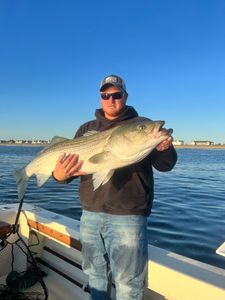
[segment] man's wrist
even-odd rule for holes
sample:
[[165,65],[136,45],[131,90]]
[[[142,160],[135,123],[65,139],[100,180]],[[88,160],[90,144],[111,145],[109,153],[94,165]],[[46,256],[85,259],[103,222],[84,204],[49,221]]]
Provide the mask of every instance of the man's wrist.
[[54,171],[52,171],[52,176],[54,180],[60,183],[65,183],[68,181],[64,180],[61,180],[57,179],[54,175]]

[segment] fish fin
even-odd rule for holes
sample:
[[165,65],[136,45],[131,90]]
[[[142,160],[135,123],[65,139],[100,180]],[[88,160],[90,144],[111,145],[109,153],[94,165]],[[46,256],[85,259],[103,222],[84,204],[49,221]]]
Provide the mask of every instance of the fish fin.
[[54,136],[51,141],[50,144],[51,145],[64,141],[69,139],[67,138],[58,136]]
[[50,175],[49,174],[45,174],[41,173],[43,174],[38,173],[40,174],[35,174],[37,179],[37,186],[40,187],[49,179]]
[[101,152],[94,155],[87,160],[90,162],[96,164],[104,162],[109,159],[109,156],[110,152],[108,151],[103,151],[105,152]]
[[26,191],[29,178],[26,173],[25,168],[21,168],[23,169],[16,170],[14,174],[14,175],[16,179],[18,195],[19,201],[23,199],[24,196]]
[[99,133],[99,131],[93,130],[89,130],[91,131],[88,131],[82,135],[85,136],[89,136],[93,135],[97,133]]
[[93,174],[92,179],[93,177],[93,181],[94,191],[101,185],[103,185],[108,182],[113,175],[114,174],[114,170],[103,170],[98,172],[97,172]]
[[58,136],[54,136],[50,142],[49,145],[48,145],[38,153],[42,153],[48,149],[55,144],[56,144],[63,141],[68,140],[70,139]]

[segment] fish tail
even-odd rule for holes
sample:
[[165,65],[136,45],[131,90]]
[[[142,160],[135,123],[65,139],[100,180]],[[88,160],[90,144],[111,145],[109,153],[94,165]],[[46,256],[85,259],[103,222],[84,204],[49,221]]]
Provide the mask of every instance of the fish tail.
[[14,175],[16,179],[18,195],[19,200],[23,199],[24,196],[26,191],[29,178],[26,173],[25,170],[25,168],[23,168],[16,171],[15,171]]

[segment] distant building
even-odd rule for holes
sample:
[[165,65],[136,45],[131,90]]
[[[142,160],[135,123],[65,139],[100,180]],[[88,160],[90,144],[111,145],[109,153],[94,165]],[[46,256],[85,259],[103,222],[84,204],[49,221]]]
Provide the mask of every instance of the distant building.
[[31,143],[34,144],[48,144],[49,142],[50,141],[42,140],[32,140]]
[[174,140],[173,143],[174,146],[184,145],[184,141],[182,140]]
[[0,140],[0,144],[14,144],[18,145],[29,144],[36,144],[40,145],[45,144],[49,144],[49,141],[47,140],[19,140],[21,139],[14,140],[10,139],[12,140]]
[[214,142],[210,141],[194,141],[190,144],[197,146],[199,145],[200,147],[200,145],[203,146],[207,146],[214,145]]

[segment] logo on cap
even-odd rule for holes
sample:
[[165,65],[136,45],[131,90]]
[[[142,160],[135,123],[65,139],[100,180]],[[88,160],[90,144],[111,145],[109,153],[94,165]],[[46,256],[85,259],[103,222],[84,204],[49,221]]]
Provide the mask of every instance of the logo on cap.
[[110,76],[105,79],[105,83],[109,83],[107,82],[112,83],[117,83],[118,81],[118,79],[119,78]]
[[100,90],[102,90],[102,89],[106,84],[110,84],[114,85],[118,87],[124,91],[126,91],[126,86],[123,80],[123,79],[118,76],[114,75],[109,75],[111,76],[108,76],[102,80],[100,86]]

